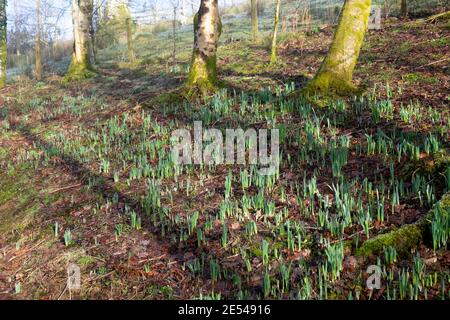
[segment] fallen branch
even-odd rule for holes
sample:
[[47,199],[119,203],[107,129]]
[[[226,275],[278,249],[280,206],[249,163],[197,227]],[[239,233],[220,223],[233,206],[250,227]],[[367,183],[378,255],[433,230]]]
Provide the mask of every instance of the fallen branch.
[[[415,248],[424,243],[431,232],[431,224],[433,220],[435,212],[434,208],[431,210],[415,223],[406,225],[398,229],[365,241],[356,251],[357,256],[367,257],[382,252],[385,247],[392,246],[401,254],[408,254],[411,248]],[[446,192],[440,201],[435,204],[435,206],[439,206],[443,210],[450,210],[450,192]]]
[[80,184],[73,185],[65,187],[64,187],[50,191],[49,190],[49,194],[53,194],[58,192],[67,190],[78,187],[84,185],[80,183]]
[[448,11],[446,12],[434,15],[431,16],[425,19],[425,22],[429,22],[433,23],[439,20],[441,20],[450,19],[450,11]]
[[416,70],[429,66],[437,64],[442,62],[446,62],[450,61],[450,58],[448,57],[445,58],[440,60],[434,61],[430,63],[417,67]]

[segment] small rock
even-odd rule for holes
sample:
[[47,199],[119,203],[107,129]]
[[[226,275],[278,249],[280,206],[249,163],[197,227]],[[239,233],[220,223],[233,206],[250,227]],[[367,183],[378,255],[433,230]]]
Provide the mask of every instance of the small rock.
[[192,252],[188,252],[184,254],[183,259],[185,261],[190,261],[194,259],[194,254]]
[[347,256],[344,261],[344,267],[349,269],[350,271],[354,271],[356,268],[358,264],[357,259],[353,256]]
[[437,257],[433,257],[429,258],[424,260],[426,261],[424,261],[426,265],[431,265],[437,262]]
[[240,228],[240,224],[237,222],[235,222],[231,224],[231,228],[232,230],[236,230]]

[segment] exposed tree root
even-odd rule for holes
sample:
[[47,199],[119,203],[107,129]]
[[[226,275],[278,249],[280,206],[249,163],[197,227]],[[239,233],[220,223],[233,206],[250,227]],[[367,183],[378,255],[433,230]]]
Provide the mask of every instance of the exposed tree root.
[[[434,207],[416,223],[403,226],[398,229],[385,234],[380,235],[372,239],[366,241],[357,249],[356,254],[357,256],[366,257],[382,252],[385,247],[390,246],[394,247],[399,254],[408,254],[412,248],[417,247],[422,244],[427,244],[431,238],[431,225],[435,212]],[[440,206],[441,210],[450,210],[450,192],[447,192],[435,206]]]

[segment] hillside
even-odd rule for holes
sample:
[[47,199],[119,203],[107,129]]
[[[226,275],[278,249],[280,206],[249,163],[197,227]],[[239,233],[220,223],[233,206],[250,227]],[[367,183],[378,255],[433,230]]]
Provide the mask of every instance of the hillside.
[[[449,150],[450,117],[449,21],[400,20],[393,18],[383,21],[383,29],[367,33],[353,80],[364,90],[359,97],[309,100],[295,94],[316,73],[331,43],[334,25],[313,24],[293,32],[286,30],[279,37],[279,63],[270,66],[269,27],[258,45],[248,41],[248,22],[242,14],[225,15],[223,33],[217,54],[221,90],[208,100],[187,100],[177,91],[187,76],[192,48],[192,25],[179,27],[176,42],[176,61],[172,61],[171,29],[154,34],[149,27],[139,27],[135,35],[136,64],[127,63],[125,43],[100,50],[96,68],[98,76],[89,80],[67,83],[62,79],[66,64],[54,66],[56,73],[39,82],[20,75],[0,92],[0,268],[0,299],[232,299],[449,299],[450,257],[447,247],[450,179]],[[281,161],[275,175],[264,176],[253,165],[176,165],[170,160],[171,134],[176,128],[193,128],[194,121],[202,121],[203,128],[279,129]],[[426,218],[431,209],[433,234],[411,250],[409,244],[386,242],[369,246],[371,240]],[[81,267],[82,290],[68,292],[66,266],[71,262]],[[377,264],[382,270],[382,290],[372,291],[366,287],[367,267]],[[262,26],[270,26],[272,7],[262,17]],[[404,234],[409,239],[415,244],[415,234]]]

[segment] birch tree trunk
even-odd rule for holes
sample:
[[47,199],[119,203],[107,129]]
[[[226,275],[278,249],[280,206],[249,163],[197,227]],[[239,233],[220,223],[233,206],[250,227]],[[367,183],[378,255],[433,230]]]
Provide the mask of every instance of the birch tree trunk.
[[36,33],[35,48],[35,74],[36,80],[40,81],[42,79],[43,71],[42,61],[41,44],[42,19],[41,10],[41,0],[36,0],[36,5],[37,27]]
[[197,94],[205,96],[215,91],[217,83],[217,55],[216,57],[218,41],[220,37],[222,27],[219,13],[218,0],[201,0],[200,8],[194,18],[194,47],[190,71],[186,83],[186,88],[189,96]]
[[66,75],[66,80],[68,81],[82,79],[92,77],[94,74],[91,62],[90,41],[90,30],[93,8],[93,4],[92,0],[72,0],[72,14],[74,34],[74,49],[71,64]]
[[353,92],[357,89],[352,83],[353,72],[357,62],[368,24],[371,6],[371,0],[346,0],[342,9],[335,35],[328,53],[315,77],[306,87],[305,92],[308,94],[319,92],[325,93],[348,94]]
[[271,58],[270,63],[274,65],[277,61],[277,35],[279,22],[280,8],[281,4],[281,0],[276,0],[276,4],[274,20],[274,27],[272,39],[271,52]]
[[0,0],[0,88],[4,87],[6,83],[6,76],[7,56],[7,27],[6,4],[6,0]]
[[252,38],[253,42],[257,42],[258,40],[258,15],[257,0],[251,0],[251,16],[252,34]]

